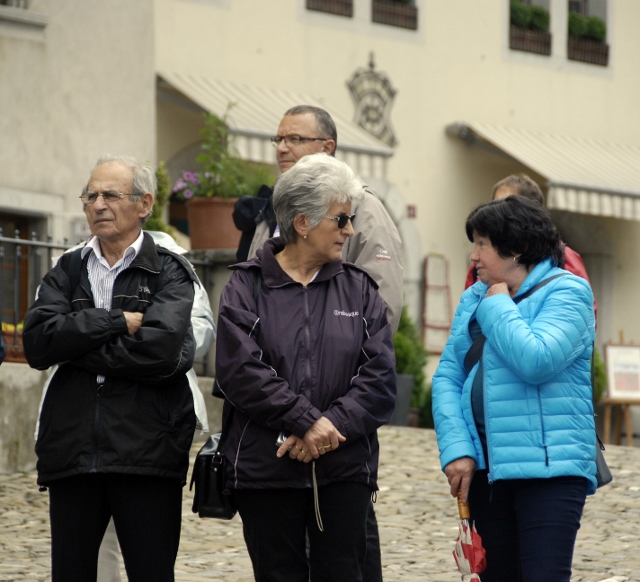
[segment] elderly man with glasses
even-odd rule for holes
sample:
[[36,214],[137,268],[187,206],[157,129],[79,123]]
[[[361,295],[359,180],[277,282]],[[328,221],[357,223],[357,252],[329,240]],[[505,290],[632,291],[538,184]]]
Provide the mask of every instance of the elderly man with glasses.
[[[381,202],[371,188],[362,182],[365,197],[354,209],[353,228],[355,233],[344,245],[342,258],[367,271],[379,286],[379,292],[386,305],[393,332],[397,331],[403,304],[403,285],[401,240],[396,227]],[[281,173],[286,172],[306,155],[321,152],[334,156],[337,146],[337,132],[335,124],[328,112],[320,108],[306,105],[298,105],[286,111],[279,125],[277,134],[270,139],[276,150],[276,159]],[[279,234],[271,198],[274,190],[264,185],[256,197],[244,197],[239,200],[234,211],[234,220],[237,228],[243,232],[236,259],[241,262],[252,258],[268,239]],[[382,578],[379,537],[373,505],[368,518],[367,557],[363,569],[363,580],[370,582],[380,582]]]
[[190,319],[197,279],[187,260],[157,245],[141,228],[153,207],[156,181],[152,170],[127,156],[104,156],[99,159],[80,198],[93,236],[84,247],[63,255],[55,267],[44,277],[35,303],[26,314],[23,336],[25,351],[30,366],[42,370],[57,364],[43,402],[36,445],[38,485],[49,490],[53,581],[95,580],[100,544],[109,520],[113,517],[129,581],[172,582],[180,537],[182,492],[189,464],[189,452],[196,425],[193,398],[187,376],[196,350]]

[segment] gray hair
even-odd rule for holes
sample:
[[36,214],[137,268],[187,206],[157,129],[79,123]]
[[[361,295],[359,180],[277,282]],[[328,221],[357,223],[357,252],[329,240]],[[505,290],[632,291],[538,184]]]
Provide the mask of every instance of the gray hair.
[[363,186],[354,173],[348,165],[324,153],[316,153],[303,157],[289,170],[278,177],[274,186],[273,203],[281,238],[285,244],[294,244],[298,236],[294,226],[294,220],[297,215],[304,214],[309,220],[311,229],[316,228],[334,203],[348,203],[357,204],[364,196]]
[[[156,175],[150,166],[142,163],[132,156],[112,154],[105,153],[99,157],[93,169],[107,163],[118,163],[128,168],[132,171],[132,191],[129,197],[131,201],[139,201],[145,193],[151,193],[154,197],[154,204],[157,190]],[[151,215],[153,210],[153,204],[150,211],[141,221],[142,226]],[[84,187],[83,192],[87,192],[88,186],[88,182]]]

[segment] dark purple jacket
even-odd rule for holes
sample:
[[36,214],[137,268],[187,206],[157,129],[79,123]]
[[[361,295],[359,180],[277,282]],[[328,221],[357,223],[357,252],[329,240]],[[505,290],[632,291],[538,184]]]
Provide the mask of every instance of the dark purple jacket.
[[[276,456],[276,440],[279,432],[294,433],[301,438],[320,416],[328,418],[347,439],[338,449],[322,456],[314,462],[318,485],[339,481],[362,482],[376,489],[379,448],[376,429],[388,421],[394,407],[396,388],[395,363],[391,330],[385,306],[372,279],[363,270],[340,260],[324,264],[314,281],[306,287],[292,280],[280,267],[273,255],[283,249],[280,238],[269,240],[255,259],[232,267],[235,271],[221,293],[216,354],[216,387],[226,397],[225,420],[229,417],[230,405],[234,408],[223,449],[227,461],[227,487],[232,489],[257,488],[302,488],[312,486],[312,465]],[[257,307],[254,300],[255,272],[261,272],[261,286]]]

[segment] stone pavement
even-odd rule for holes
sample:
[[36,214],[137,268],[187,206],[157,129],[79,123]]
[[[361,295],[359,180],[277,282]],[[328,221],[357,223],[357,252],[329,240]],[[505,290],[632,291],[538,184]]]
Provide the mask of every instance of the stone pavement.
[[[381,533],[385,582],[456,582],[460,580],[451,554],[457,531],[457,505],[449,495],[446,480],[439,469],[434,431],[401,427],[384,427],[380,430],[381,450],[380,490],[376,507]],[[640,448],[617,447],[609,445],[605,454],[615,481],[588,499],[576,545],[572,582],[640,582],[640,555],[638,537],[640,526]],[[20,474],[0,475],[0,581],[48,581],[49,577],[48,497],[36,489],[34,472]],[[232,521],[202,520],[190,512],[192,494],[185,488],[182,541],[176,567],[176,582],[252,582],[251,566],[243,543],[240,518],[236,516]],[[193,457],[202,443],[196,442],[192,449]]]

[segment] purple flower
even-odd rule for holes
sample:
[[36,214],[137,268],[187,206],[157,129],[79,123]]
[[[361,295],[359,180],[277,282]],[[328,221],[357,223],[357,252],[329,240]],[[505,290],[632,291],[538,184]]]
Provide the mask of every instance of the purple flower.
[[183,192],[183,195],[185,199],[189,199],[193,197],[193,191],[189,189],[185,189]]

